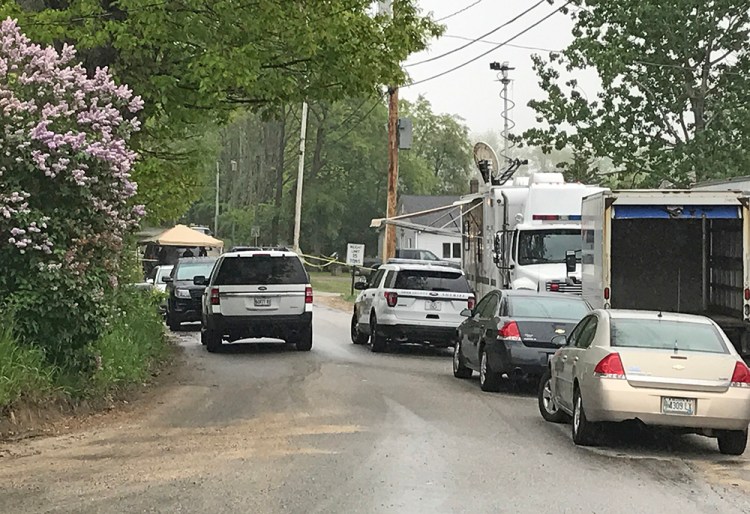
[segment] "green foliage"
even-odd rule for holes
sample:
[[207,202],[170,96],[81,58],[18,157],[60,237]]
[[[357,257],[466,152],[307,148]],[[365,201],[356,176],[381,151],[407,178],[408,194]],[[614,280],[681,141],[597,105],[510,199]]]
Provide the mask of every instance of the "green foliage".
[[[568,147],[575,148],[579,163],[607,156],[622,175],[645,186],[656,186],[665,180],[681,186],[710,178],[746,174],[750,161],[750,153],[744,150],[750,145],[750,108],[746,100],[750,76],[750,48],[747,43],[750,30],[750,15],[745,0],[723,0],[707,2],[699,0],[579,0],[580,8],[572,11],[574,42],[560,54],[551,54],[547,60],[535,55],[533,64],[547,98],[529,103],[545,125],[526,131],[523,136],[527,143],[543,147],[547,151]],[[595,68],[602,85],[601,92],[591,101],[582,94],[575,77],[563,82],[562,72],[571,77],[586,68]]]
[[15,337],[15,328],[13,312],[5,308],[0,314],[0,409],[22,399],[34,401],[52,393],[53,389],[52,383],[53,377],[52,369],[45,360],[43,353],[36,348],[19,344]]
[[163,322],[157,311],[161,298],[159,294],[141,290],[121,290],[117,298],[117,310],[105,334],[98,340],[90,345],[89,352],[93,357],[96,367],[91,378],[94,390],[105,392],[116,390],[129,385],[141,383],[147,379],[154,363],[163,358],[168,350],[163,330]]
[[400,0],[396,19],[372,15],[370,1],[333,0],[324,2],[304,2],[293,0],[272,0],[263,2],[186,0],[159,2],[151,0],[120,0],[116,2],[39,0],[33,2],[19,0],[0,4],[0,15],[16,16],[32,38],[42,43],[72,42],[80,51],[87,69],[108,66],[118,80],[130,85],[147,103],[142,119],[144,130],[138,141],[145,160],[136,169],[135,177],[149,209],[151,221],[170,220],[180,214],[176,197],[185,201],[183,212],[194,199],[197,185],[204,171],[206,155],[176,146],[207,128],[228,121],[237,107],[248,108],[271,118],[281,105],[301,103],[302,99],[326,101],[372,94],[380,84],[404,82],[405,76],[400,64],[409,54],[425,49],[428,40],[442,31],[441,27],[419,13],[416,0]]

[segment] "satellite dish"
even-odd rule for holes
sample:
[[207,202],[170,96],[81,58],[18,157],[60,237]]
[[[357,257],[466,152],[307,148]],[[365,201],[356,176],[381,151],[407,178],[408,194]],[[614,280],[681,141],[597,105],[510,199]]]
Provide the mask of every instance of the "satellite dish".
[[482,169],[483,165],[481,164],[488,162],[490,165],[490,175],[494,175],[499,169],[499,160],[496,153],[490,145],[484,142],[479,142],[474,145],[473,153],[474,161],[483,177],[485,183],[489,182],[490,176],[485,177]]

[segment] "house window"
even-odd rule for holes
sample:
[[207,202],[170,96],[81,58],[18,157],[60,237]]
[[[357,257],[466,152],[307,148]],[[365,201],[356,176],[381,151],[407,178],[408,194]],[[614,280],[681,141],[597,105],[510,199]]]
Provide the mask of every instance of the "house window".
[[459,243],[453,243],[453,258],[456,259],[460,259],[461,257],[461,244]]
[[442,257],[445,258],[451,258],[451,244],[449,243],[443,243],[442,248],[443,248],[442,253],[443,253]]

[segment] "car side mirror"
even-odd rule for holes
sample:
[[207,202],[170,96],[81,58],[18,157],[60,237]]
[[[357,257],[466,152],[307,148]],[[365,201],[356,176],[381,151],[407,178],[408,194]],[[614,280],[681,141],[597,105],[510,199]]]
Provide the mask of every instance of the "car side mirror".
[[361,282],[355,282],[354,287],[355,290],[366,290],[367,288],[367,283],[365,282],[359,281]]
[[551,341],[555,346],[562,347],[567,345],[567,337],[564,335],[560,335],[553,337]]
[[567,273],[575,273],[577,265],[576,252],[574,251],[566,251],[565,260]]
[[208,281],[207,277],[203,276],[197,276],[193,278],[193,284],[197,286],[206,286],[208,285]]
[[162,282],[167,283],[172,283],[173,281],[172,277],[168,276],[164,276],[162,279]]
[[461,311],[460,314],[462,317],[466,317],[468,318],[472,316],[472,312],[470,309],[466,308]]

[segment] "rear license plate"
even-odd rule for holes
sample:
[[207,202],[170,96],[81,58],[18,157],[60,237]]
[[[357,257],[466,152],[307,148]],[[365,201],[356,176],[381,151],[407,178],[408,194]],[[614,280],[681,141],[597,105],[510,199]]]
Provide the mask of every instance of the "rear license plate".
[[441,305],[439,302],[433,301],[427,301],[426,304],[426,310],[431,311],[440,311],[441,309]]
[[271,305],[271,299],[269,298],[255,298],[254,301],[254,305],[257,307],[270,307]]
[[665,414],[694,415],[696,410],[696,400],[692,399],[667,397],[662,397],[662,413]]

